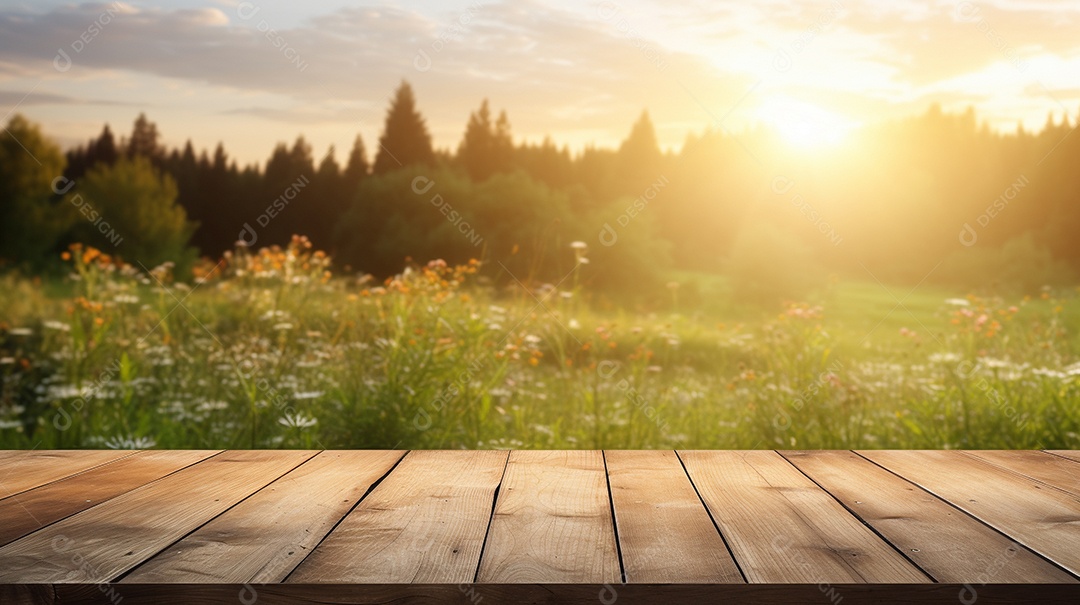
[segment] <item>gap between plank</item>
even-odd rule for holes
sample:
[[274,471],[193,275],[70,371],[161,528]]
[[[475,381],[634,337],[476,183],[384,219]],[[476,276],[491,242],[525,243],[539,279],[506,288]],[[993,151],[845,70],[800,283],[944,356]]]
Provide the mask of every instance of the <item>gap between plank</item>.
[[[995,468],[1021,478],[1035,482],[1063,493],[1075,499],[1080,494],[1076,491],[1060,487],[1037,478],[1024,472],[1006,467],[1001,465],[996,461],[980,457],[976,453],[970,453],[966,450],[957,450],[963,455],[977,462],[988,464]],[[1047,453],[1040,450],[1034,450],[1043,453]],[[1072,489],[1080,488],[1080,483],[1077,487]],[[979,450],[973,450],[975,452]]]
[[621,583],[625,585],[627,582],[627,577],[619,537],[613,499],[613,495],[611,490],[610,477],[606,461],[606,450],[601,450],[608,495],[612,521],[618,561],[620,566],[620,577]]
[[898,553],[914,567],[930,579],[932,583],[940,583],[940,581],[920,566],[902,550],[846,504],[834,495],[826,488],[796,465],[779,451],[775,451],[781,458],[835,501],[857,520]]
[[477,565],[474,574],[473,584],[477,584],[480,569],[482,563],[487,541],[492,525],[499,494],[501,489],[501,486],[505,478],[505,474],[508,467],[509,459],[512,450],[508,450],[506,459],[504,463],[504,468],[494,491],[490,516],[488,525],[485,530],[485,534],[477,561]]
[[[319,450],[318,452],[287,470],[280,475],[272,479],[265,484],[216,515],[204,521],[194,528],[137,564],[110,581],[110,583],[117,583],[121,582],[123,578],[127,576],[161,553],[171,548],[176,544],[185,539],[209,523],[231,510],[256,494],[266,487],[305,464],[319,455],[326,450]],[[221,454],[229,450],[222,450]]]
[[1027,544],[1013,537],[982,519],[976,515],[958,506],[946,498],[884,466],[854,450],[848,450],[856,455],[894,475],[936,498],[953,508],[1013,542],[1015,544],[1024,548],[1038,557],[1069,575],[1080,580],[1080,576],[1074,573]]
[[289,572],[279,583],[282,584],[286,583],[288,579],[303,563],[341,524],[367,497],[371,493],[392,473],[412,450],[408,450],[392,465],[388,471],[371,484],[364,494],[360,496],[352,506],[330,529],[315,546],[311,548],[308,552]]
[[747,577],[726,538],[720,528],[709,507],[703,498],[679,453],[678,450],[673,450],[683,469],[685,474],[696,494],[697,494],[702,505],[705,509],[716,530],[725,546],[744,583],[749,584]]
[[1076,459],[1065,456],[1058,454],[1053,451],[1047,450],[1036,450],[1065,460],[1068,460],[1075,463],[1080,464],[1080,461],[1076,460]]

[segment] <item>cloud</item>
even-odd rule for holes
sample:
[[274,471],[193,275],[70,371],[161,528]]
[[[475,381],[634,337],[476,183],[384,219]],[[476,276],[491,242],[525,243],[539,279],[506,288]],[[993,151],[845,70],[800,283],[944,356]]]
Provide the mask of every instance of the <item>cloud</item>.
[[[331,99],[375,102],[379,108],[372,117],[381,117],[384,97],[405,77],[431,102],[461,110],[461,102],[476,106],[479,94],[499,99],[504,106],[513,100],[516,110],[551,126],[554,116],[569,117],[558,109],[604,95],[608,97],[609,111],[623,105],[630,116],[645,106],[671,106],[676,77],[696,84],[708,98],[725,79],[705,59],[684,53],[672,53],[642,37],[635,38],[605,22],[592,5],[573,13],[532,1],[476,6],[451,15],[432,15],[395,7],[344,8],[288,28],[274,28],[272,10],[241,2],[232,9],[176,10],[132,8],[126,5],[83,4],[34,15],[10,9],[0,14],[0,58],[55,80],[55,59],[63,50],[72,65],[64,77],[84,77],[96,70],[120,70],[250,91],[270,92],[312,105]],[[738,77],[726,82],[746,86]],[[579,120],[592,118],[584,111]]]
[[78,98],[65,95],[33,91],[27,92],[22,91],[0,90],[0,107],[6,107],[42,105],[98,105],[121,106],[133,106],[133,103],[110,100]]
[[[195,91],[210,87],[229,104],[208,109],[212,114],[312,125],[336,123],[373,130],[382,121],[388,96],[403,78],[412,82],[436,140],[457,140],[469,113],[487,96],[496,108],[508,108],[517,133],[535,137],[545,133],[622,138],[641,109],[647,108],[658,123],[715,125],[734,108],[734,123],[773,93],[797,97],[864,117],[918,111],[933,99],[995,103],[999,114],[1009,95],[1024,95],[1038,69],[1012,74],[997,98],[988,73],[997,73],[1012,57],[1039,62],[1049,56],[1070,57],[1080,52],[1075,33],[1080,10],[1055,3],[790,1],[673,3],[668,0],[573,2],[558,6],[537,0],[458,5],[459,9],[414,9],[399,5],[338,8],[322,14],[309,7],[299,21],[296,7],[237,0],[219,0],[213,7],[197,9],[142,8],[120,3],[88,3],[35,11],[17,8],[0,9],[0,79],[29,81],[45,78],[55,103],[71,104],[87,81],[119,73],[156,81],[182,82]],[[1070,99],[1076,83],[1047,77],[1043,79],[1059,98]],[[155,102],[179,106],[196,101],[161,91]],[[777,53],[789,53],[790,69],[776,70]],[[1025,108],[1030,98],[1014,101]]]

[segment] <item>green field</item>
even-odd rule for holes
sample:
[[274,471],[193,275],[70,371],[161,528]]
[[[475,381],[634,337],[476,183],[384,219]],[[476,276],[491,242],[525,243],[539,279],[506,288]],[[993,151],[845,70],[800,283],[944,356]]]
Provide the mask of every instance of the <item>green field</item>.
[[419,265],[382,285],[328,273],[329,260],[297,241],[289,249],[242,253],[192,283],[175,282],[163,267],[149,276],[89,250],[74,249],[73,279],[39,282],[9,274],[0,278],[0,448],[155,447],[504,448],[1080,448],[1080,355],[1075,328],[1080,322],[1080,303],[1074,290],[1047,290],[1035,297],[978,296],[932,288],[885,287],[868,276],[865,281],[837,280],[801,300],[767,305],[736,304],[723,278],[698,274],[677,274],[667,307],[648,312],[607,308],[570,277],[558,289],[484,286],[476,266]]

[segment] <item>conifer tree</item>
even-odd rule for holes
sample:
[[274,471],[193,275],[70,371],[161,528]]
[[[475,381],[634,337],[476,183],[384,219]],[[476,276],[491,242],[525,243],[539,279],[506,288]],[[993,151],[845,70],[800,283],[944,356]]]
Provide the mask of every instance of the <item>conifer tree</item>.
[[405,81],[398,88],[388,111],[373,169],[373,174],[385,174],[403,167],[417,164],[434,165],[434,155],[431,139],[424,120],[415,107],[415,99],[411,86]]

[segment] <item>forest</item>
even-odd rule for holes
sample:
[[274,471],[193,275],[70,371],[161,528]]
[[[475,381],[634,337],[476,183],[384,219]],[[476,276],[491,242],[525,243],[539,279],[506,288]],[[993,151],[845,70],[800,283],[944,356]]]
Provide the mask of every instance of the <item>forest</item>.
[[329,253],[340,270],[383,278],[401,270],[408,262],[484,260],[483,274],[496,283],[551,283],[566,275],[576,261],[560,251],[573,240],[590,244],[589,266],[581,267],[579,279],[622,303],[665,302],[672,270],[725,274],[736,296],[747,301],[774,301],[798,296],[838,275],[913,285],[922,281],[980,290],[1032,292],[1044,286],[1068,283],[1080,266],[1080,242],[1073,235],[1080,226],[1080,137],[1070,136],[1074,125],[1049,115],[1042,131],[994,132],[971,111],[952,115],[935,106],[919,116],[864,126],[841,145],[811,153],[788,147],[766,127],[733,134],[718,128],[689,134],[679,151],[661,150],[646,110],[616,150],[589,146],[575,153],[548,138],[538,143],[515,141],[509,116],[484,102],[469,116],[457,149],[435,149],[411,87],[403,81],[388,108],[381,138],[369,146],[358,136],[347,155],[332,148],[316,152],[302,137],[276,145],[263,165],[238,165],[221,142],[213,151],[166,147],[155,123],[140,113],[129,133],[117,135],[109,125],[84,145],[64,151],[18,114],[6,125],[13,135],[0,140],[0,256],[5,264],[31,273],[56,271],[60,252],[78,241],[151,268],[169,260],[181,275],[191,271],[199,257],[216,259],[240,242],[252,246],[284,245],[297,233]]

